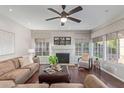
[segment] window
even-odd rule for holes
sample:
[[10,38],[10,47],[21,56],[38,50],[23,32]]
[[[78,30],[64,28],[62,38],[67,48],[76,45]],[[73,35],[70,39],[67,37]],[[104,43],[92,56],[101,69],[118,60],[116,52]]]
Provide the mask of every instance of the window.
[[82,43],[76,42],[75,45],[75,55],[77,56],[81,56],[83,51],[82,50]]
[[103,45],[104,47],[103,42],[103,37],[98,37],[93,39],[94,49],[93,48],[94,57],[103,58],[104,50]]
[[89,53],[89,44],[90,43],[86,42],[84,43],[83,44],[83,52],[85,53]]
[[76,40],[75,47],[75,55],[78,56],[82,56],[83,53],[89,53],[89,42],[84,42],[81,40]]
[[49,56],[49,42],[42,39],[36,39],[35,42],[36,47],[35,45],[35,47],[36,55],[39,56]]
[[110,33],[112,34],[108,34],[107,37],[107,43],[106,47],[107,51],[107,59],[110,60],[117,60],[118,59],[117,50],[117,45],[118,47],[117,40],[118,40],[117,37],[117,33]]
[[15,45],[14,42],[15,44],[14,39],[15,41],[14,37],[15,39],[14,33],[8,32],[0,29],[0,56],[3,55],[13,54],[14,52],[14,47]]
[[119,58],[118,62],[124,64],[124,31],[120,31],[122,32],[118,32],[119,41],[118,39],[119,45],[118,43],[119,47],[118,45],[119,49]]

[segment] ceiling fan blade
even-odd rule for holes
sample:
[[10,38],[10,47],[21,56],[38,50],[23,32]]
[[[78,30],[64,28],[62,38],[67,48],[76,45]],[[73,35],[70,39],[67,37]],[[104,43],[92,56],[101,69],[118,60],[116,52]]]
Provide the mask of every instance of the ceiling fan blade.
[[61,22],[61,26],[64,26],[65,23]]
[[45,20],[47,21],[60,18],[61,17],[55,17],[51,18]]
[[66,7],[66,5],[62,5],[62,6],[63,11]]
[[71,17],[68,17],[69,20],[74,21],[78,23],[82,22],[81,21],[81,20]]
[[48,8],[48,10],[49,10],[60,15],[61,15],[59,12],[52,8]]
[[69,15],[73,14],[82,10],[84,9],[80,6],[77,7],[68,12]]

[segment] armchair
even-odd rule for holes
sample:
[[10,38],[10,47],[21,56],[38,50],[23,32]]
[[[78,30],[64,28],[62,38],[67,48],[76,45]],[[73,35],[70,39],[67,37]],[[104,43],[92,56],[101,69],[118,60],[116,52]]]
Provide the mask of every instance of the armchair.
[[92,65],[92,61],[89,55],[89,53],[83,53],[82,57],[78,58],[78,68],[82,68],[91,69]]

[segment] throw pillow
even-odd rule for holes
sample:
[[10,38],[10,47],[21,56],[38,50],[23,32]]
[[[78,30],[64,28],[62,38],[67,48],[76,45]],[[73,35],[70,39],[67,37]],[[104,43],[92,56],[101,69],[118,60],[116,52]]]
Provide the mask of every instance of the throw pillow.
[[21,57],[23,58],[19,58],[20,63],[21,67],[23,67],[27,65],[31,64],[29,58],[30,57]]
[[82,58],[83,61],[88,61],[89,59],[89,54],[87,53],[83,53]]

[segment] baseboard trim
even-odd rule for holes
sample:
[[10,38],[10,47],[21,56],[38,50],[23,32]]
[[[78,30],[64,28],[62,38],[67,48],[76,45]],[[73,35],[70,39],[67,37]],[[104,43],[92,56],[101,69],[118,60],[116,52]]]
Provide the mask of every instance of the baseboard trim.
[[119,80],[123,82],[124,82],[124,80],[115,75],[108,71],[103,68],[100,69],[107,73]]

